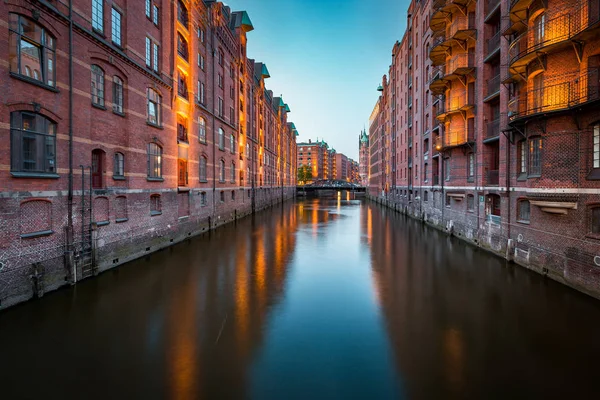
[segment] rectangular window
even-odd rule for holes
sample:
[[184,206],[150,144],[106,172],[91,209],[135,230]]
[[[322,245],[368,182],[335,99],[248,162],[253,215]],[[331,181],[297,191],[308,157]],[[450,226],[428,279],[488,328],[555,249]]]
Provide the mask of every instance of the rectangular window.
[[148,178],[162,178],[162,148],[154,143],[150,143],[147,150],[148,158]]
[[223,111],[224,105],[223,100],[220,96],[218,99],[218,114],[222,119],[224,116],[224,109]]
[[158,72],[159,70],[159,48],[158,44],[154,43],[153,44],[153,68],[155,72]]
[[145,39],[145,53],[146,51],[145,57],[146,65],[147,67],[151,67],[152,60],[151,53],[151,39],[147,37]]
[[593,136],[593,168],[600,168],[600,125],[596,125],[595,127],[594,125]]
[[236,177],[235,170],[235,164],[233,163],[231,164],[230,175],[230,179],[231,183],[235,183],[235,175]]
[[11,138],[10,142],[11,150],[11,171],[16,172],[51,173],[56,173],[56,136],[56,125],[42,116],[37,114],[22,112],[12,112],[10,116]]
[[114,164],[113,175],[117,177],[123,177],[124,175],[124,155],[121,153],[117,152],[114,156]]
[[445,174],[445,180],[448,181],[450,180],[451,169],[450,158],[446,158],[445,160],[444,158]]
[[445,205],[446,207],[450,207],[451,205],[451,197],[448,195],[446,195],[445,200]]
[[145,0],[145,11],[146,17],[150,18],[151,16],[151,0]]
[[200,157],[199,168],[199,179],[202,183],[207,181],[207,158],[203,156]]
[[540,176],[542,167],[541,155],[542,149],[542,138],[535,138],[530,140],[529,168],[529,172],[530,176]]
[[124,100],[123,91],[123,81],[114,75],[113,80],[113,111],[119,113],[123,113],[123,98]]
[[600,207],[596,207],[591,209],[591,233],[596,234],[600,234]]
[[474,211],[474,195],[469,195],[471,194],[467,195],[467,210],[470,211]]
[[153,6],[153,22],[157,27],[159,24],[159,10],[158,6],[154,5]]
[[522,200],[518,202],[518,221],[523,222],[529,222],[530,220],[530,202],[527,200]]
[[117,10],[114,8],[112,8],[112,25],[111,23],[112,29],[112,42],[118,46],[121,46],[121,13]]
[[521,140],[518,144],[518,166],[519,170],[518,171],[519,175],[526,175],[527,171],[527,149],[526,142]]
[[219,88],[223,88],[223,78],[222,74],[219,73],[218,76],[218,84]]
[[200,88],[200,99],[202,104],[204,104],[206,103],[205,94],[205,87],[204,83],[201,83]]
[[103,32],[103,0],[92,0],[92,28],[97,31]]
[[206,206],[207,204],[207,197],[206,192],[201,192],[200,197],[200,205],[202,206]]
[[235,112],[233,107],[230,107],[230,123],[233,125],[235,125]]
[[468,158],[468,179],[472,180],[474,177],[474,170],[475,160],[474,153],[469,153]]

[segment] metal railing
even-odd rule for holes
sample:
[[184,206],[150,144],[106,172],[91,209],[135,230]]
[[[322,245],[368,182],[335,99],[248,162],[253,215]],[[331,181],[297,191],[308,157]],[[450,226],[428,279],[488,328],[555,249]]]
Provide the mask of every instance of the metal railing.
[[441,141],[442,148],[458,146],[475,141],[474,140],[474,132],[470,130],[465,127],[457,128],[452,128],[445,130],[443,135]]
[[446,99],[445,110],[438,110],[438,115],[445,113],[450,113],[457,112],[461,110],[467,106],[471,104],[469,97],[465,91],[460,92],[455,92],[457,93],[452,92],[450,96]]
[[446,64],[447,66],[446,70],[448,74],[455,73],[458,69],[465,68],[475,68],[475,61],[474,54],[470,53],[462,53],[455,56],[448,60]]
[[546,78],[543,87],[527,91],[517,96],[510,101],[508,105],[508,117],[510,121],[529,115],[540,113],[564,110],[591,101],[600,100],[600,71],[596,68]]
[[500,119],[498,118],[486,124],[486,139],[498,137],[500,133]]
[[457,32],[467,30],[475,29],[475,20],[474,16],[455,16],[451,24],[447,25],[446,32],[446,38],[452,38]]
[[499,74],[487,80],[487,92],[486,97],[488,97],[500,91],[500,76]]
[[586,1],[583,6],[574,7],[567,13],[535,25],[529,28],[513,41],[509,47],[509,58],[511,64],[526,55],[545,47],[561,42],[566,41],[585,30],[596,22],[598,18],[588,18],[588,6]]
[[500,45],[501,34],[502,33],[498,32],[495,34],[486,41],[486,51],[487,49],[486,56],[488,56],[489,55],[498,49]]
[[428,78],[428,84],[429,84],[439,77],[443,76],[444,74],[444,66],[442,65],[438,65],[440,66],[435,66],[431,67]]

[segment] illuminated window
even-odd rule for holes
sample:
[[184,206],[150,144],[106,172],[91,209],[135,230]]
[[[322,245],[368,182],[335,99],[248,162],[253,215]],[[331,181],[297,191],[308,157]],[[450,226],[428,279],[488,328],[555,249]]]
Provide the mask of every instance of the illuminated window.
[[179,22],[187,28],[188,27],[189,19],[188,11],[184,4],[181,0],[178,0],[177,4],[178,20]]
[[183,98],[188,99],[188,94],[187,81],[186,77],[182,72],[178,71],[178,95]]
[[600,168],[600,125],[595,125],[593,129],[593,146],[592,150],[593,168]]
[[206,121],[203,117],[199,117],[198,122],[198,137],[200,142],[205,143],[206,143]]
[[188,44],[184,37],[179,33],[177,33],[177,49],[178,53],[181,57],[187,61],[189,58],[189,53]]
[[162,148],[158,145],[154,143],[149,143],[147,148],[147,152],[148,178],[162,178]]
[[161,125],[161,97],[157,92],[152,89],[148,89],[147,94],[147,104],[148,122],[154,125],[159,126]]
[[32,78],[32,70],[34,71],[33,79],[51,86],[55,86],[55,73],[54,69],[55,61],[55,42],[53,37],[49,35],[43,27],[20,15],[11,13],[9,16],[9,62],[11,74],[12,73]]
[[540,176],[542,168],[542,139],[538,137],[530,140],[529,153],[529,176]]
[[536,17],[533,23],[534,42],[535,44],[539,44],[543,42],[544,40],[545,32],[545,28],[546,16],[544,12]]

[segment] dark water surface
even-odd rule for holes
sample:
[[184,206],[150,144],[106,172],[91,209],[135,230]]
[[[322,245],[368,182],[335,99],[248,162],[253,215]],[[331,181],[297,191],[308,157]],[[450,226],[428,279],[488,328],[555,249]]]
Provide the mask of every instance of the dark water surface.
[[0,313],[0,399],[76,398],[81,399],[160,398],[181,399],[279,399],[496,398],[600,398],[600,302],[576,292],[387,210],[371,203],[309,200],[286,204],[108,272],[95,279]]

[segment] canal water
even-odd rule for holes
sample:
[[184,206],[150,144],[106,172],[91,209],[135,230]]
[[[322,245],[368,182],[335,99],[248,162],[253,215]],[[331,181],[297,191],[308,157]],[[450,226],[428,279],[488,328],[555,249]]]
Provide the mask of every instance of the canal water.
[[600,301],[593,299],[374,204],[336,199],[290,202],[108,272],[99,277],[0,313],[0,399],[74,398],[79,399],[309,399],[556,398],[600,398]]

